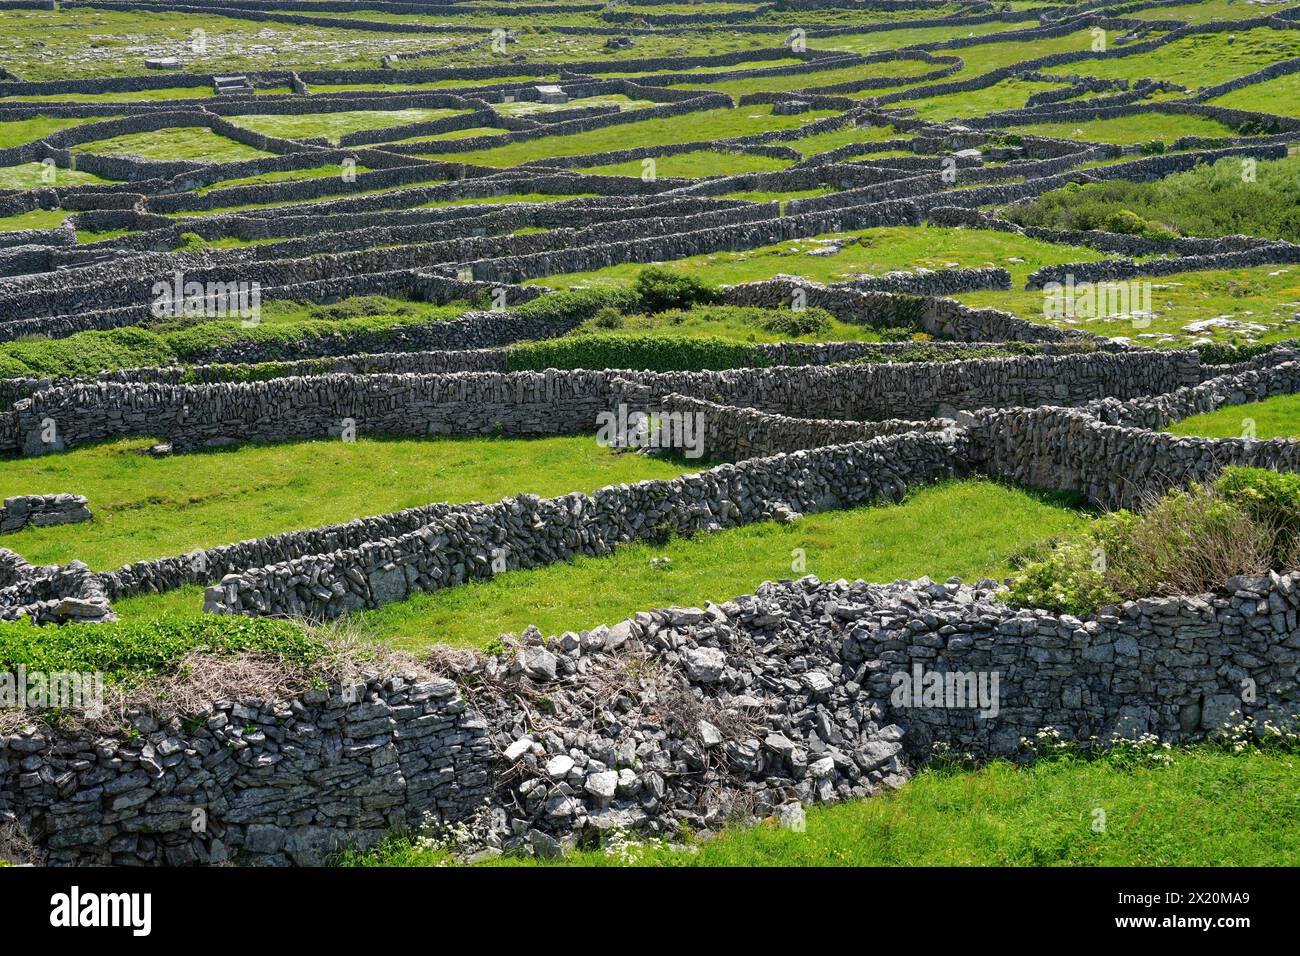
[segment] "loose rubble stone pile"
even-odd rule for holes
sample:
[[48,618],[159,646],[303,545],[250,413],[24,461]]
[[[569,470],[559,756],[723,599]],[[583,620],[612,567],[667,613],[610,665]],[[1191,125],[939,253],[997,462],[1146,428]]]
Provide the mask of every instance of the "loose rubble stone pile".
[[87,500],[84,496],[69,494],[27,495],[5,498],[0,509],[0,533],[13,533],[31,525],[39,527],[82,522],[91,518]]
[[[1250,718],[1282,725],[1300,710],[1294,674],[1300,662],[1299,575],[1226,581],[1222,593],[1130,602],[1087,621],[1009,608],[995,597],[995,582],[820,582],[813,577],[770,585],[721,605],[648,611],[610,626],[545,638],[532,628],[497,656],[445,653],[430,663],[452,680],[424,671],[352,679],[276,701],[216,701],[202,711],[161,720],[141,711],[123,733],[34,727],[0,737],[0,818],[16,824],[55,863],[321,863],[333,850],[368,846],[394,829],[461,822],[469,828],[463,848],[481,855],[519,849],[545,856],[612,832],[672,838],[686,825],[701,833],[771,815],[796,825],[806,804],[865,796],[901,784],[938,743],[974,756],[1014,755],[1038,729],[1050,726],[1079,741],[1154,734],[1171,741],[1190,741]],[[912,690],[933,673],[951,699],[937,705]],[[1245,705],[1238,690],[1245,679],[1257,688],[1256,700]]]

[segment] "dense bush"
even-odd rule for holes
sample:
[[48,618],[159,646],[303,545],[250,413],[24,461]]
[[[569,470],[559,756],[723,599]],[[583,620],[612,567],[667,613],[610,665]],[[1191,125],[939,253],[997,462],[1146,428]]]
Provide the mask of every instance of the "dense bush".
[[1265,573],[1271,568],[1291,568],[1300,550],[1300,476],[1259,469],[1227,468],[1216,482],[1169,492],[1138,513],[1122,509],[1097,518],[1083,535],[1030,554],[1008,591],[1009,603],[1078,615],[1092,612],[1104,604],[1154,595],[1195,594],[1219,588],[1232,575]]
[[1256,520],[1264,524],[1274,532],[1276,541],[1272,564],[1283,568],[1295,562],[1300,541],[1300,475],[1293,473],[1281,473],[1266,469],[1233,467],[1226,469],[1215,483],[1216,490],[1227,500],[1243,508]]
[[554,369],[627,369],[657,371],[700,371],[761,366],[769,364],[756,349],[746,344],[718,338],[678,336],[658,334],[636,335],[592,333],[570,336],[564,338],[519,344],[511,348],[508,358],[508,368],[513,371]]
[[639,272],[633,286],[633,290],[637,296],[642,307],[651,312],[659,312],[671,309],[687,309],[696,305],[707,305],[719,302],[722,297],[720,290],[696,277],[655,267],[646,267]]
[[807,335],[823,335],[829,332],[833,316],[822,308],[806,308],[799,310],[765,310],[765,315],[760,321],[761,326],[765,331],[794,338]]
[[1230,157],[1158,180],[1142,183],[1120,180],[1082,185],[1076,183],[1044,194],[1033,201],[1007,208],[1004,215],[1021,225],[1068,229],[1103,229],[1157,237],[1171,234],[1170,229],[1187,236],[1216,237],[1238,234],[1300,241],[1300,156],[1257,163],[1255,182],[1243,182],[1241,158]]
[[1278,348],[1297,348],[1300,343],[1293,339],[1280,342],[1264,343],[1227,343],[1213,342],[1192,346],[1198,353],[1203,365],[1228,365],[1250,360]]
[[617,288],[578,289],[542,296],[511,309],[513,315],[523,318],[549,322],[570,321],[576,325],[594,316],[603,309],[612,308],[622,312],[635,311],[639,304],[639,298],[633,290]]
[[13,672],[21,665],[29,671],[54,672],[102,672],[106,683],[116,683],[131,678],[173,672],[188,652],[199,649],[216,656],[251,652],[274,654],[301,665],[320,658],[326,645],[289,622],[265,618],[205,615],[200,617],[173,617],[147,621],[118,621],[109,623],[35,627],[25,622],[0,623],[0,672]]

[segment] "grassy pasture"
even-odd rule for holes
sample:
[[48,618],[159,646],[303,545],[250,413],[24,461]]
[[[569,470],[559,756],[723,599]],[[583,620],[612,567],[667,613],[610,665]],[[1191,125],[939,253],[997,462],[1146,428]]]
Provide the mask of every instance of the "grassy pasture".
[[[672,605],[696,606],[750,592],[764,580],[786,579],[810,572],[830,581],[840,576],[881,582],[926,574],[939,581],[954,575],[975,578],[1007,572],[1006,555],[1019,544],[1080,528],[1085,518],[1056,499],[979,480],[947,482],[918,491],[904,502],[809,515],[789,526],[767,522],[669,542],[659,547],[641,543],[625,545],[611,555],[501,574],[490,580],[426,594],[348,617],[348,627],[400,649],[418,650],[436,643],[483,647],[499,635],[535,624],[548,634],[615,622],[639,610]],[[196,587],[159,595],[147,595],[117,602],[116,609],[124,618],[196,613],[201,601]],[[669,557],[672,563],[651,569],[653,557]],[[794,569],[801,548],[806,569]]]
[[1178,435],[1217,438],[1235,438],[1248,437],[1248,426],[1253,424],[1254,436],[1260,440],[1279,438],[1300,439],[1300,395],[1282,395],[1256,402],[1221,408],[1215,411],[1192,416],[1170,425],[1165,431]]
[[[797,274],[821,282],[843,281],[859,273],[873,274],[917,267],[940,269],[953,262],[967,267],[999,265],[1012,273],[1013,288],[1022,287],[1029,273],[1043,265],[1100,259],[1102,255],[1088,248],[1050,244],[1008,233],[929,227],[886,227],[792,241],[740,252],[720,252],[673,261],[670,268],[723,285],[764,279],[780,273]],[[559,289],[579,285],[611,287],[630,285],[643,265],[621,264],[589,272],[553,276],[529,281]],[[834,236],[855,237],[857,241],[844,245],[833,255],[817,254]],[[988,295],[1004,296],[1009,293],[993,292]]]
[[80,525],[75,537],[58,528],[31,528],[6,537],[6,546],[36,563],[63,563],[76,557],[101,571],[132,561],[174,555],[243,539],[334,523],[434,502],[493,501],[526,491],[546,496],[646,478],[674,477],[683,469],[672,463],[638,455],[619,455],[598,446],[591,436],[533,439],[358,438],[354,443],[326,439],[279,444],[245,444],[156,459],[145,454],[149,439],[130,439],[74,449],[60,454],[7,463],[0,477],[0,496],[74,489],[93,500],[94,521]]
[[128,134],[84,143],[72,147],[72,151],[111,156],[133,156],[141,159],[158,161],[173,160],[191,160],[209,162],[231,162],[265,157],[272,154],[221,135],[206,127],[176,127],[148,132]]
[[[786,830],[769,821],[757,827],[728,829],[713,840],[693,842],[686,851],[653,842],[633,847],[575,851],[555,861],[505,856],[485,866],[817,867],[848,866],[1293,866],[1300,862],[1300,811],[1294,784],[1300,772],[1300,753],[1201,747],[1171,752],[1167,763],[1109,757],[1096,760],[1043,760],[1025,768],[1000,760],[972,770],[938,767],[923,771],[901,789],[842,804],[809,808],[805,833]],[[396,838],[367,855],[347,854],[339,861],[348,866],[440,866],[452,862],[447,852]],[[1097,807],[1106,811],[1106,831],[1095,832],[1092,825]]]
[[826,109],[793,116],[772,115],[771,105],[755,105],[733,109],[714,109],[611,126],[585,132],[520,141],[489,149],[460,153],[442,154],[438,158],[450,162],[462,162],[499,167],[511,166],[539,159],[574,156],[621,150],[640,145],[662,145],[712,140],[754,134],[773,130],[792,129],[834,114]]

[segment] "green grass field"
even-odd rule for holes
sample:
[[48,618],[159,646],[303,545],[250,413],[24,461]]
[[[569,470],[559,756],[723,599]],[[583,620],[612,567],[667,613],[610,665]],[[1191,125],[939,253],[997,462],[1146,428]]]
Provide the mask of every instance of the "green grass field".
[[255,114],[234,116],[230,120],[237,125],[269,136],[298,139],[305,138],[324,138],[336,144],[339,137],[353,132],[428,121],[457,115],[463,111],[451,109],[425,108],[413,108],[387,111],[364,110],[309,114]]
[[525,492],[552,496],[579,489],[590,491],[610,483],[676,476],[682,468],[644,456],[615,454],[598,446],[590,436],[528,440],[460,439],[386,439],[330,440],[233,446],[158,459],[145,455],[150,439],[123,440],[5,464],[0,476],[0,496],[74,489],[92,500],[95,518],[72,535],[57,527],[28,529],[6,537],[4,545],[36,563],[62,563],[77,557],[96,569],[111,569],[132,561],[187,553],[196,548],[375,515],[434,502],[492,501]]
[[[1300,326],[1300,270],[1286,266],[1263,266],[1247,269],[1179,273],[1150,279],[1153,316],[1136,318],[1129,315],[1054,317],[1047,313],[1044,292],[1016,289],[1000,292],[983,291],[957,294],[953,297],[975,307],[996,307],[1033,321],[1085,329],[1105,336],[1131,338],[1142,344],[1184,346],[1200,340],[1273,342],[1295,337]],[[1222,317],[1245,325],[1234,329],[1184,330],[1192,323]]]
[[229,162],[259,158],[272,154],[218,134],[206,127],[179,127],[143,133],[136,133],[83,143],[73,147],[73,152],[82,152],[110,156],[124,155],[149,160],[192,160],[210,162]]
[[[1294,783],[1300,773],[1300,753],[1203,747],[1172,752],[1167,765],[1129,764],[1122,759],[1043,760],[1024,768],[999,760],[975,770],[924,770],[901,789],[862,800],[809,809],[805,832],[795,832],[767,823],[754,828],[726,830],[715,839],[690,842],[685,850],[651,842],[572,852],[558,861],[504,856],[486,866],[770,866],[1294,866],[1300,863],[1300,797]],[[447,851],[396,838],[367,854],[346,854],[340,862],[353,866],[437,866],[453,862]],[[1096,831],[1097,810],[1104,812],[1104,830]]]
[[[767,279],[777,274],[795,274],[823,282],[844,281],[858,274],[873,274],[916,267],[942,269],[953,263],[966,267],[997,266],[1012,273],[1013,288],[1022,287],[1029,273],[1045,265],[1100,259],[1102,255],[1088,248],[1050,244],[1009,233],[935,227],[884,227],[837,235],[857,237],[857,241],[843,246],[833,255],[815,254],[832,235],[783,243],[740,252],[720,252],[672,261],[671,268],[721,285]],[[575,286],[613,287],[629,285],[643,266],[636,264],[619,264],[590,272],[559,275],[529,281],[559,289]],[[985,294],[1003,296],[1005,292]]]
[[[1059,499],[976,480],[948,482],[918,491],[902,503],[812,514],[791,525],[763,523],[670,542],[663,546],[628,544],[609,556],[501,574],[490,580],[423,595],[348,617],[348,630],[403,650],[420,650],[436,643],[482,647],[504,632],[517,633],[533,623],[549,634],[615,622],[643,609],[674,605],[701,606],[706,601],[720,602],[751,591],[765,580],[788,579],[810,572],[830,581],[839,577],[884,581],[928,575],[939,581],[955,575],[971,579],[1008,573],[1007,554],[1020,545],[1083,527],[1084,514],[1063,506]],[[163,595],[148,595],[119,601],[114,607],[125,619],[196,613],[201,605],[201,588],[186,588]],[[670,557],[672,563],[651,568],[650,558]]]
[[[1275,134],[1277,120],[1222,121],[1168,111],[977,130],[926,128],[1023,108],[1035,93],[1062,89],[1070,75],[1182,84],[1143,101],[1170,102],[1300,55],[1300,30],[1240,24],[1300,6],[1300,1],[1224,0],[1084,10],[1049,0],[1014,0],[987,10],[956,0],[916,10],[732,0],[612,3],[588,10],[557,0],[521,16],[494,0],[467,0],[459,6],[320,10],[331,26],[301,20],[308,10],[215,10],[0,9],[0,152],[0,233],[52,229],[79,210],[77,244],[43,249],[26,236],[0,238],[5,319],[46,314],[23,298],[33,275],[92,276],[78,266],[148,251],[248,248],[248,255],[287,255],[268,231],[317,238],[346,229],[358,252],[386,211],[484,206],[445,216],[447,238],[540,235],[558,248],[585,219],[571,210],[502,209],[628,192],[696,211],[699,196],[780,204],[917,174],[873,166],[872,161],[1014,146],[1020,133],[1136,148],[1087,168],[1165,152],[1177,138]],[[1096,515],[1078,499],[978,478],[951,478],[888,502],[664,540],[623,543],[613,553],[517,571],[352,614],[330,626],[202,615],[203,586],[114,600],[118,624],[36,629],[19,622],[0,626],[4,666],[101,668],[115,681],[175,674],[191,652],[277,654],[288,665],[320,664],[331,635],[379,652],[427,653],[438,645],[485,649],[533,624],[548,636],[615,622],[651,608],[725,601],[775,579],[1006,578],[1028,545],[1082,531]],[[804,833],[763,824],[681,836],[685,847],[653,842],[582,848],[555,862],[503,857],[494,866],[1300,866],[1300,755],[1292,743],[1268,747],[1222,745],[926,768],[901,789],[843,805],[810,807]],[[74,527],[27,527],[0,542],[36,565],[82,560],[95,570],[437,502],[493,501],[523,493],[550,496],[702,470],[712,462],[613,453],[588,436],[364,438],[245,443],[155,458],[144,436],[0,462],[0,496],[70,492],[88,496],[94,519]],[[1035,269],[1106,258],[1102,251],[994,231],[920,224],[832,233],[753,248],[740,236],[725,250],[655,264],[715,287],[791,274],[827,284],[896,270],[1004,267],[1012,289],[956,294],[961,302],[1156,348],[1300,339],[1300,266],[1279,264],[1136,279],[1151,295],[1151,315],[1051,316],[1043,291],[1024,288]],[[316,303],[268,300],[257,327],[190,319],[147,321],[141,327],[0,342],[0,376],[85,376],[120,368],[205,362],[255,344],[259,357],[418,347],[403,326],[445,320],[482,307],[486,290],[445,292],[425,274],[459,275],[473,258],[498,256],[477,242],[443,259],[424,243],[402,249],[422,295],[466,296],[444,305],[313,287]],[[762,361],[746,343],[880,340],[913,334],[809,314],[689,304],[718,298],[679,290],[681,309],[649,295],[565,295],[525,307],[522,317],[571,317],[577,330],[552,342],[514,345],[508,367],[730,367]],[[1237,158],[1158,180],[1070,186],[996,212],[1026,225],[1163,237],[1247,235],[1300,242],[1300,166],[1295,157],[1248,167]],[[192,103],[252,132],[307,142],[312,168],[263,172],[272,154],[200,126],[179,126],[76,144],[71,153],[198,163],[254,162],[219,183],[206,173],[119,183],[88,172],[43,166],[40,139],[109,117],[50,113],[123,112],[215,96],[203,77],[253,72],[259,99]],[[346,151],[320,149],[348,134],[454,117],[488,106],[502,125],[415,135],[356,150],[359,173],[426,160],[414,183],[370,189],[364,180],[328,196],[285,203],[251,191],[217,208],[130,218],[141,194],[207,196],[215,190],[341,178]],[[1174,436],[1300,438],[1300,396],[1288,395],[1190,417],[1167,428]],[[963,60],[955,74],[923,84],[918,77],[941,68],[913,51],[897,60],[737,78],[728,74],[809,62],[807,50],[871,53],[952,40],[932,53]],[[1300,73],[1221,94],[1210,104],[1300,118]],[[338,860],[349,867],[453,865],[447,850],[396,832],[375,850]],[[534,287],[630,289],[647,262],[531,278]],[[824,96],[808,112],[776,115],[770,95],[870,79],[891,85]],[[9,74],[30,82],[137,76],[158,88],[115,93],[18,86]],[[845,147],[858,151],[831,167],[745,151],[720,141],[774,133],[792,138],[758,140],[808,158]],[[555,112],[617,106],[621,123],[546,136]],[[251,218],[312,215],[320,204],[350,199],[346,213],[264,230]],[[1063,36],[1015,37],[1041,21],[1013,17],[1026,9],[1047,17],[1103,17],[1065,21]],[[710,95],[734,106],[654,117],[672,98]],[[231,380],[261,381],[302,370],[276,361],[222,372]],[[1129,51],[1168,35],[1170,21],[1225,24],[1140,53]],[[684,180],[766,173],[782,174],[726,184],[623,182],[582,176]],[[340,265],[316,253],[286,274],[333,280]],[[518,98],[540,83],[561,83],[572,99],[559,105]],[[650,29],[658,17],[704,12],[735,19]],[[608,154],[665,145],[687,152],[611,163]],[[463,189],[459,181],[552,159],[567,165],[508,172]],[[448,107],[411,106],[413,94],[453,90]],[[843,127],[798,138],[810,123],[843,115]],[[145,58],[178,57],[182,72],[146,70]],[[250,267],[234,252],[214,259],[235,278]],[[1037,69],[1020,65],[1056,53],[1070,59]],[[303,74],[310,94],[286,86],[288,70]],[[280,113],[268,96],[286,97],[300,112]],[[975,87],[956,94],[929,92],[965,80]],[[493,77],[433,74],[482,67]],[[672,79],[644,67],[667,58]],[[334,101],[341,92],[393,94]],[[658,255],[702,248],[685,240]],[[1031,182],[1012,167],[1001,182]],[[919,344],[907,360],[934,357]]]
[[792,129],[834,114],[826,110],[811,111],[793,116],[772,115],[770,105],[756,105],[729,110],[715,109],[606,127],[586,132],[521,141],[489,149],[463,153],[440,154],[438,158],[450,162],[462,162],[499,167],[516,165],[538,159],[584,155],[624,149],[631,143],[658,144],[663,145],[713,140],[754,134],[780,129]]
[[1252,403],[1224,407],[1212,412],[1192,416],[1170,425],[1166,430],[1174,434],[1212,438],[1235,438],[1252,437],[1264,440],[1279,438],[1300,439],[1300,395],[1283,395]]

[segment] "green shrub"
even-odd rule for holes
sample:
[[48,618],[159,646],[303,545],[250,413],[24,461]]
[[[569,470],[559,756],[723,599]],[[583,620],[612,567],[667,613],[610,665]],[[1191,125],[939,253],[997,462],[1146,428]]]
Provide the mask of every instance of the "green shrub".
[[598,311],[591,321],[598,328],[606,330],[614,330],[621,329],[625,324],[625,319],[623,315],[618,309],[611,307],[604,307]]
[[1211,365],[1227,365],[1245,361],[1266,354],[1276,348],[1294,348],[1300,345],[1295,339],[1282,342],[1266,343],[1206,343],[1192,347],[1198,352],[1202,364]]
[[700,371],[761,366],[768,364],[756,349],[746,344],[718,338],[663,335],[628,335],[591,333],[515,345],[509,352],[508,367],[511,371],[555,369],[629,369],[655,371]]
[[1243,508],[1256,520],[1273,529],[1277,537],[1273,563],[1278,566],[1291,560],[1296,552],[1296,544],[1300,537],[1300,475],[1293,473],[1283,473],[1261,468],[1230,467],[1225,469],[1215,483],[1215,488],[1225,500]]
[[852,362],[858,364],[944,362],[1040,355],[1043,351],[1034,343],[1007,342],[994,345],[971,345],[959,344],[954,346],[940,347],[930,342],[909,340],[908,348],[889,351],[869,346]]
[[1275,563],[1280,552],[1277,525],[1289,520],[1300,524],[1300,512],[1294,507],[1300,493],[1300,477],[1294,484],[1246,475],[1227,479],[1227,493],[1207,484],[1169,492],[1139,513],[1121,509],[1096,519],[1082,536],[1060,544],[1042,557],[1028,556],[1019,576],[1009,585],[1008,603],[1079,615],[1092,612],[1104,604],[1156,595],[1195,594],[1220,588],[1231,575],[1263,573]]
[[819,308],[806,308],[801,310],[769,310],[760,322],[764,330],[773,333],[788,336],[792,338],[807,335],[824,335],[830,330],[833,317],[826,310]]
[[179,242],[174,251],[188,251],[201,250],[211,248],[210,244],[198,234],[191,232],[184,232],[179,237]]
[[1300,156],[1258,163],[1255,182],[1242,181],[1240,158],[1230,157],[1147,183],[1118,180],[1086,184],[1073,184],[1045,193],[1030,202],[1005,208],[1002,214],[1021,225],[1065,229],[1105,229],[1110,216],[1126,211],[1147,225],[1139,234],[1155,238],[1176,234],[1209,237],[1246,233],[1258,237],[1300,241]]
[[647,267],[639,271],[633,287],[642,307],[651,312],[660,312],[672,309],[687,309],[695,305],[704,305],[718,303],[722,298],[720,290],[691,275],[671,271],[657,267]]
[[309,319],[323,321],[343,321],[376,316],[410,316],[416,313],[415,307],[407,303],[394,301],[382,296],[374,295],[352,297],[336,303],[308,305],[308,313]]
[[576,325],[588,320],[604,308],[613,308],[624,313],[635,311],[639,305],[639,300],[635,292],[629,289],[616,288],[612,289],[591,288],[587,289],[578,289],[541,296],[512,309],[512,314],[519,317],[544,322],[569,321]]
[[1054,613],[1081,616],[1092,613],[1099,607],[1117,602],[1120,598],[1107,584],[1103,575],[1094,569],[1092,555],[1082,544],[1075,543],[1058,546],[1040,560],[1030,562],[1012,582],[1006,600],[1015,606],[1040,608]]

